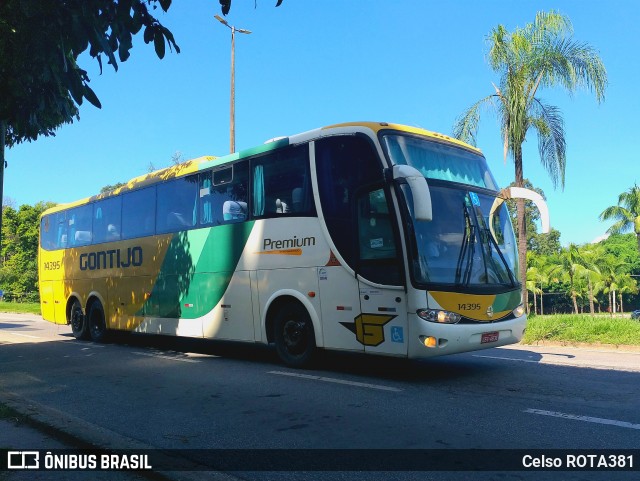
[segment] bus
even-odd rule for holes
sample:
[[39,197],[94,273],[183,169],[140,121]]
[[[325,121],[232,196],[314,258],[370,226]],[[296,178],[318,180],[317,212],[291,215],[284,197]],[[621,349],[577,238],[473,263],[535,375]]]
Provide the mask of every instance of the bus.
[[39,284],[43,319],[59,324],[70,324],[74,337],[101,342],[113,331],[120,331],[273,344],[283,363],[296,367],[307,365],[318,349],[340,350],[410,358],[425,358],[517,343],[525,332],[526,318],[521,297],[516,242],[505,199],[525,196],[539,206],[544,230],[548,228],[548,211],[541,195],[519,188],[499,189],[481,151],[461,141],[422,129],[389,123],[359,122],[334,125],[287,137],[273,139],[257,147],[221,157],[202,157],[134,179],[113,191],[49,209],[40,217]]

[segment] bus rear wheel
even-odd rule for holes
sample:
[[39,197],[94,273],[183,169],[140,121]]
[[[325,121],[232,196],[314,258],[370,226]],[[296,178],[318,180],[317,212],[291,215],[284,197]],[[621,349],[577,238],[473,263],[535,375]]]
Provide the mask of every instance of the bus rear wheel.
[[85,340],[89,338],[89,334],[87,326],[87,321],[86,317],[83,312],[80,302],[78,300],[74,300],[70,310],[70,323],[73,335],[76,339],[81,340]]
[[87,317],[88,319],[88,328],[92,342],[104,342],[107,336],[107,332],[104,309],[100,301],[96,300],[90,306]]
[[274,326],[275,330],[274,335],[276,350],[279,356],[284,363],[292,367],[301,367],[309,365],[313,358],[316,349],[315,336],[312,321],[307,311],[302,305],[295,303],[290,303],[282,307],[276,315]]

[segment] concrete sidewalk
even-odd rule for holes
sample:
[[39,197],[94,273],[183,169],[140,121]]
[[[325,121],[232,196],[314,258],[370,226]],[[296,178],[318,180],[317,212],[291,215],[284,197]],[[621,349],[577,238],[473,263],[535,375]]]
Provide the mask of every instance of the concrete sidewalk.
[[[0,420],[0,449],[19,450],[43,450],[64,449],[77,450],[86,449],[143,451],[157,449],[156,447],[122,435],[69,414],[11,393],[0,391],[0,404],[8,407],[17,414]],[[144,479],[162,481],[193,481],[200,480],[223,481],[240,481],[237,477],[220,472],[204,471],[184,471],[168,472],[146,471],[17,471],[0,471],[0,481],[16,481],[25,480],[46,481],[61,480],[78,481],[91,480],[140,481]]]
[[[577,347],[552,343],[534,345],[525,345],[521,344],[506,346],[498,348],[501,352],[511,351],[520,353],[522,357],[521,362],[536,362],[540,364],[546,364],[619,371],[634,372],[640,372],[640,346],[624,346],[620,348],[613,346],[596,346],[590,345]],[[531,361],[527,360],[527,351],[531,356]],[[484,351],[478,351],[480,355]]]

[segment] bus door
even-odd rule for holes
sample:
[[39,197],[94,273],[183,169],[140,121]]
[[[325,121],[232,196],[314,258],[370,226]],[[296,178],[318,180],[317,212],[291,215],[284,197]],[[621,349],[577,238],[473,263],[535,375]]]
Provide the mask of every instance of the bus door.
[[358,283],[354,278],[353,274],[348,271],[332,256],[328,264],[318,268],[319,287],[321,298],[321,308],[322,312],[324,345],[327,348],[354,351],[364,351],[364,344],[357,336],[357,319],[361,316],[358,289]]
[[394,212],[390,208],[388,192],[384,187],[382,164],[372,141],[363,134],[324,137],[314,142],[314,157],[322,213],[330,238],[346,267],[334,267],[332,262],[319,269],[325,347],[403,355],[407,354],[407,317],[404,306],[405,296],[401,252]]
[[404,286],[401,251],[398,238],[395,217],[390,210],[390,206],[385,190],[381,185],[361,190],[356,199],[356,223],[358,247],[358,277],[361,313],[355,320],[357,338],[364,346],[366,352],[396,355],[406,355],[408,331],[407,326],[406,297]]

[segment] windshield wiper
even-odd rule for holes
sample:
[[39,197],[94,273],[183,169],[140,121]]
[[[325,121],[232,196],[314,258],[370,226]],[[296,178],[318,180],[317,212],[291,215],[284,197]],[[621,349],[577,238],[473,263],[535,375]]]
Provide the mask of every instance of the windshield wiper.
[[[475,227],[471,221],[467,207],[463,200],[463,211],[465,219],[465,226],[462,244],[456,267],[456,271],[455,284],[469,285],[475,252]],[[466,265],[463,278],[461,283],[462,265],[467,253],[469,251],[469,259]]]
[[483,229],[486,237],[488,238],[489,256],[494,267],[496,274],[499,272],[496,268],[496,262],[491,254],[492,245],[500,259],[506,271],[512,286],[515,287],[517,284],[514,277],[512,270],[509,265],[496,240],[488,227],[484,227]]

